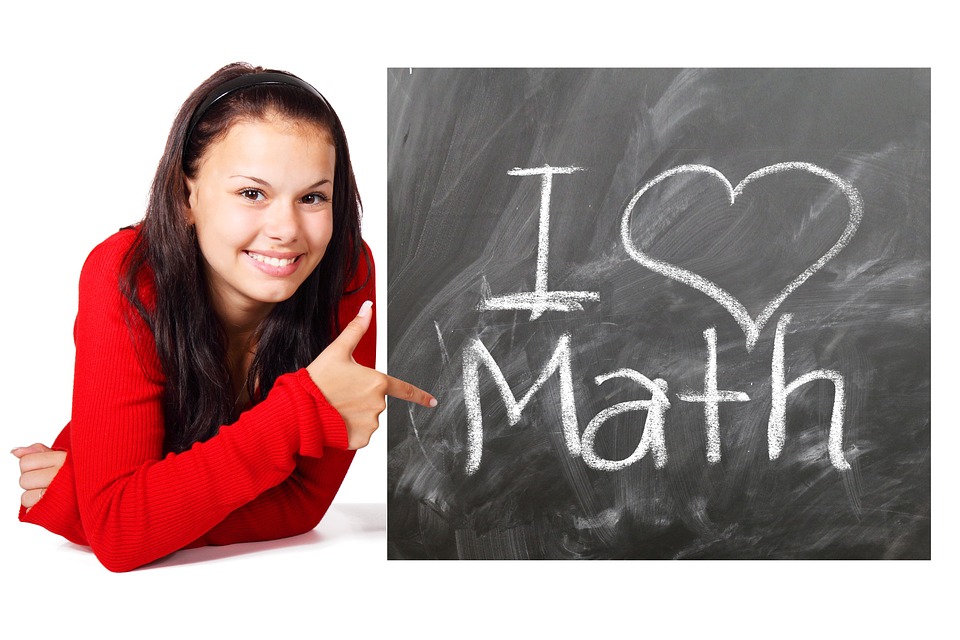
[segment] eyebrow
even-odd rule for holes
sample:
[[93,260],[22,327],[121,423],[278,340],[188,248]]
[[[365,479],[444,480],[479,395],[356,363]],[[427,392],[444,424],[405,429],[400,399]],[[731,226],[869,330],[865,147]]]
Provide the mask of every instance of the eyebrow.
[[[266,187],[272,187],[269,182],[253,176],[239,175],[230,176],[230,178],[243,178],[254,182]],[[305,187],[305,190],[310,190],[327,184],[331,184],[331,180],[325,178],[309,186]]]

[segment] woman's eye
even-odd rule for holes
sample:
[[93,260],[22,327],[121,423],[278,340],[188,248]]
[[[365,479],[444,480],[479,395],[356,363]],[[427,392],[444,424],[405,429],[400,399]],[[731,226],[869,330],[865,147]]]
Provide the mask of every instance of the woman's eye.
[[329,198],[325,194],[319,193],[312,193],[305,196],[301,199],[304,204],[311,205],[318,205],[324,203],[329,202]]
[[240,190],[239,195],[244,198],[253,201],[258,201],[264,199],[264,195],[261,190],[255,189],[245,189],[241,191]]

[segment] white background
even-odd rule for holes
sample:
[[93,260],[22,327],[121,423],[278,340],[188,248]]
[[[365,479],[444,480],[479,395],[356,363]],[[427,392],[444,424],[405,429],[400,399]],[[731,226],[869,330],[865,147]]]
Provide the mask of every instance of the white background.
[[99,241],[142,216],[147,190],[174,114],[191,90],[221,65],[238,60],[291,71],[317,86],[338,111],[347,132],[365,208],[364,232],[377,260],[381,370],[386,365],[386,68],[429,66],[933,66],[934,148],[934,404],[933,560],[929,562],[846,562],[402,563],[385,561],[386,436],[380,432],[359,456],[327,520],[312,534],[288,541],[184,552],[149,568],[122,575],[107,573],[89,552],[15,519],[19,497],[16,459],[0,465],[2,585],[0,637],[44,637],[90,630],[98,637],[190,637],[246,631],[243,637],[382,632],[436,636],[515,635],[553,631],[561,636],[717,632],[744,637],[801,637],[864,634],[946,637],[956,589],[950,581],[956,564],[956,417],[949,410],[957,351],[944,318],[956,264],[949,251],[957,207],[948,201],[957,130],[953,122],[958,74],[946,61],[953,21],[917,0],[888,13],[877,3],[839,10],[836,2],[778,3],[677,3],[675,12],[631,2],[562,5],[485,2],[459,8],[450,3],[396,3],[390,8],[341,8],[332,2],[232,2],[206,9],[206,2],[166,2],[142,6],[131,3],[44,3],[33,9],[4,9],[0,88],[0,217],[3,222],[0,333],[0,450],[53,439],[70,415],[76,285],[82,260]]

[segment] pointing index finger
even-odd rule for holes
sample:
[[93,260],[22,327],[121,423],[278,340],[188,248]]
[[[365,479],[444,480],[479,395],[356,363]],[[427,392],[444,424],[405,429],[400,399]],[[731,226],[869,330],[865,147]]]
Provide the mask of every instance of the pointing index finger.
[[386,395],[428,407],[433,407],[437,406],[437,400],[430,394],[420,389],[409,383],[387,375],[387,386]]

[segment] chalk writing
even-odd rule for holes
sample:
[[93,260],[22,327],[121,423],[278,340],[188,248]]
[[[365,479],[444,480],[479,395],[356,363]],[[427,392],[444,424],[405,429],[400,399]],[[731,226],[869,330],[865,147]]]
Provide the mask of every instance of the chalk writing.
[[[562,431],[567,449],[572,457],[581,456],[588,467],[605,471],[617,471],[633,464],[652,451],[656,467],[663,468],[668,460],[664,434],[665,415],[671,406],[667,396],[668,382],[660,377],[654,380],[632,369],[624,368],[594,377],[598,386],[614,378],[626,378],[634,381],[651,394],[651,399],[623,402],[602,410],[593,417],[581,437],[579,430],[571,362],[571,335],[566,333],[561,336],[553,353],[523,397],[517,400],[499,365],[479,339],[470,340],[463,352],[464,395],[468,421],[467,474],[474,474],[480,467],[483,444],[483,428],[479,375],[481,365],[489,371],[505,405],[509,424],[515,426],[533,397],[555,373],[559,376]],[[768,425],[768,448],[770,461],[779,457],[785,442],[786,398],[799,387],[816,380],[830,380],[835,386],[834,404],[828,439],[828,453],[831,464],[840,471],[850,469],[842,450],[844,403],[843,377],[834,370],[818,370],[807,373],[786,385],[784,370],[784,334],[792,314],[785,314],[778,322],[771,366],[772,403]],[[706,437],[706,459],[710,464],[721,461],[721,442],[719,424],[719,402],[750,402],[747,393],[719,389],[715,327],[704,331],[708,352],[702,393],[684,392],[676,395],[683,402],[703,402]],[[621,460],[610,460],[599,457],[594,449],[598,429],[610,419],[625,412],[646,410],[647,414],[638,446],[630,456]]]
[[489,298],[484,296],[477,308],[481,311],[498,310],[531,310],[530,320],[538,319],[547,310],[564,311],[582,310],[581,300],[599,300],[599,293],[591,291],[548,291],[549,226],[550,222],[550,199],[552,188],[552,178],[554,174],[569,174],[583,170],[579,167],[553,167],[546,165],[536,168],[518,168],[508,171],[508,175],[526,176],[541,175],[541,195],[539,215],[537,261],[535,287],[534,292],[522,292]]
[[711,463],[719,462],[721,458],[719,420],[719,402],[744,402],[750,399],[746,393],[731,391],[718,391],[716,345],[716,329],[712,327],[704,331],[704,335],[708,348],[708,356],[705,369],[704,388],[703,393],[682,393],[677,396],[682,400],[688,402],[703,402],[704,406],[706,430],[706,450],[707,460]]
[[561,416],[565,441],[572,456],[580,455],[580,437],[576,413],[571,371],[570,335],[565,333],[560,339],[552,356],[521,400],[517,401],[501,370],[492,356],[480,340],[473,339],[463,351],[464,393],[468,422],[468,454],[466,468],[467,474],[472,474],[479,468],[482,452],[482,413],[479,386],[479,369],[482,364],[492,375],[506,407],[509,424],[514,426],[519,421],[523,410],[535,394],[553,374],[559,371],[561,407]]
[[[652,450],[656,468],[662,468],[667,462],[667,454],[663,431],[664,415],[670,404],[666,394],[668,387],[666,380],[659,378],[652,381],[645,376],[631,369],[621,369],[608,374],[597,376],[594,381],[599,385],[612,378],[625,378],[633,380],[651,393],[651,399],[619,403],[601,411],[590,421],[583,434],[581,447],[584,462],[592,468],[607,471],[615,471],[626,467],[641,459],[648,451]],[[602,424],[608,420],[624,412],[646,409],[647,413],[638,447],[629,457],[619,461],[605,460],[596,455],[594,448],[596,433]]]
[[849,463],[845,460],[842,450],[842,430],[845,402],[843,377],[838,372],[831,370],[818,370],[805,374],[785,386],[784,357],[784,334],[793,314],[788,313],[783,315],[778,322],[776,330],[772,366],[772,403],[768,426],[768,452],[770,460],[777,459],[782,451],[785,439],[786,405],[787,396],[802,385],[815,380],[828,380],[834,383],[834,399],[828,441],[828,454],[833,467],[842,470],[850,469]]
[[[787,162],[768,166],[751,173],[734,188],[722,173],[706,165],[682,165],[663,172],[648,182],[634,195],[625,209],[621,222],[621,239],[628,254],[637,262],[653,271],[694,288],[716,300],[730,313],[740,326],[746,337],[746,349],[751,352],[759,337],[760,331],[785,298],[841,251],[854,235],[862,219],[863,205],[859,192],[849,183],[838,176],[813,164],[802,162]],[[849,219],[840,237],[828,251],[781,290],[764,308],[754,321],[740,301],[710,280],[683,268],[652,257],[637,248],[631,237],[631,218],[633,210],[640,199],[649,189],[669,178],[680,174],[701,173],[711,177],[722,184],[732,206],[748,185],[766,176],[787,171],[804,171],[825,179],[837,186],[846,198],[849,206]]]
[[[621,239],[628,255],[645,267],[701,291],[720,303],[735,319],[746,336],[746,351],[753,350],[763,327],[786,297],[831,259],[850,241],[862,218],[862,200],[856,188],[834,174],[809,163],[789,162],[771,165],[750,174],[734,188],[718,170],[704,165],[683,165],[664,172],[645,184],[631,199],[621,220]],[[840,237],[828,251],[780,291],[753,320],[738,300],[709,280],[675,265],[650,257],[636,247],[631,237],[631,214],[638,201],[654,185],[682,173],[702,173],[720,182],[726,188],[731,206],[747,185],[768,175],[787,171],[804,171],[827,180],[839,188],[849,204],[849,219]],[[480,468],[483,446],[483,425],[479,378],[481,366],[488,370],[505,405],[509,424],[516,425],[533,397],[555,373],[559,376],[562,432],[569,455],[582,458],[588,467],[604,471],[617,471],[633,464],[652,451],[656,468],[665,467],[668,457],[664,435],[664,418],[671,405],[667,396],[668,382],[662,378],[652,379],[626,367],[594,377],[597,386],[617,377],[634,381],[651,395],[650,399],[621,402],[598,412],[580,435],[571,371],[571,333],[562,334],[553,353],[521,399],[517,399],[495,359],[479,339],[469,340],[462,354],[464,397],[468,423],[466,473],[473,474]],[[532,321],[548,310],[565,311],[583,310],[580,301],[600,299],[596,291],[548,291],[549,213],[553,174],[571,174],[581,167],[544,167],[512,169],[509,175],[541,175],[541,194],[535,291],[492,297],[485,279],[479,311],[508,310],[530,310]],[[834,403],[828,439],[828,453],[831,464],[840,471],[851,468],[843,455],[844,381],[839,371],[820,369],[805,374],[786,384],[784,368],[784,334],[793,314],[784,314],[777,325],[771,367],[771,407],[768,424],[768,453],[770,461],[779,458],[785,443],[786,400],[793,391],[815,379],[834,383]],[[745,392],[719,389],[716,327],[703,330],[707,351],[702,392],[687,391],[677,394],[679,401],[703,403],[707,461],[713,465],[721,460],[720,403],[751,401]],[[597,431],[609,420],[628,411],[647,411],[640,440],[632,454],[618,461],[601,458],[595,450]],[[434,322],[444,362],[448,359],[439,324]]]

